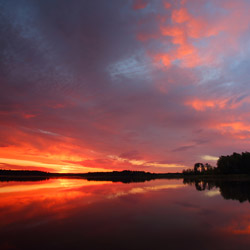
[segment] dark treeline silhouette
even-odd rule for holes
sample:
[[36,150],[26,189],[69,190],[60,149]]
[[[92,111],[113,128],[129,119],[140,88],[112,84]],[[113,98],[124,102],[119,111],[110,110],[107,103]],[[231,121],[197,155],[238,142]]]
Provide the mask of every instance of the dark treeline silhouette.
[[250,174],[250,152],[242,152],[242,154],[236,153],[231,154],[233,155],[221,156],[219,159],[217,163],[217,167],[219,172],[221,173],[228,174]]
[[121,182],[125,183],[136,182],[144,182],[146,181],[165,178],[166,179],[181,178],[184,176],[180,173],[170,173],[160,174],[141,171],[134,171],[126,170],[122,171],[104,172],[99,172],[79,173],[75,174],[69,173],[51,173],[39,171],[17,170],[0,170],[0,181],[9,180],[17,180],[21,181],[30,180],[35,180],[40,178],[44,179],[53,178],[79,178],[86,179],[90,181],[104,181]]
[[198,190],[199,191],[210,190],[214,188],[219,188],[220,193],[224,199],[229,200],[238,200],[239,202],[243,202],[247,201],[250,202],[250,181],[248,180],[232,180],[214,179],[214,180],[191,178],[184,178],[183,181],[184,184],[194,185],[197,191]]
[[50,179],[48,178],[50,177],[34,176],[30,176],[32,177],[26,176],[0,176],[0,182],[18,181],[22,182],[33,181],[42,181]]
[[154,174],[148,172],[140,171],[133,171],[126,170],[122,171],[104,172],[90,172],[86,174],[82,174],[82,177],[86,177],[87,180],[98,181],[102,180],[103,181],[123,182],[124,183],[139,182],[143,182],[151,180],[156,178],[155,177]]
[[135,171],[125,170],[123,171],[103,172],[94,172],[81,175],[82,177],[86,177],[87,180],[93,180],[97,181],[99,180],[106,181],[121,182],[125,183],[136,182],[143,182],[156,179],[169,178],[182,178],[182,174],[178,173],[174,173],[160,174],[153,173],[141,171]]
[[217,162],[217,167],[214,167],[207,163],[206,164],[200,163],[195,163],[193,169],[188,169],[183,171],[183,174],[187,176],[188,175],[218,175],[239,174],[245,174],[249,175],[250,173],[250,152],[242,152],[241,154],[237,153],[233,153],[232,155],[222,156],[220,156]]
[[33,170],[8,170],[0,169],[0,175],[3,176],[46,176],[50,175],[50,173],[41,171]]
[[216,168],[207,163],[206,164],[200,163],[195,163],[194,166],[194,168],[192,169],[183,170],[183,174],[186,175],[199,175],[197,174],[201,175],[202,173],[202,175],[207,174],[211,174],[215,173],[215,170]]
[[31,170],[4,170],[0,169],[0,180],[1,182],[12,181],[38,181],[45,180],[49,179],[49,174],[51,173],[41,171]]

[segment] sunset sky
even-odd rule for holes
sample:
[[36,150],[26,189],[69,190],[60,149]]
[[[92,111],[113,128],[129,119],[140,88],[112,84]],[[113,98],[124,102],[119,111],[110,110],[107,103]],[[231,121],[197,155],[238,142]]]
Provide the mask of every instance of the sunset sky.
[[107,171],[128,169],[155,172],[175,172],[192,166],[196,162],[208,162],[215,166],[217,158],[221,155],[250,150],[250,0],[242,0],[103,0],[0,0],[0,169],[31,169],[55,172],[74,172]]

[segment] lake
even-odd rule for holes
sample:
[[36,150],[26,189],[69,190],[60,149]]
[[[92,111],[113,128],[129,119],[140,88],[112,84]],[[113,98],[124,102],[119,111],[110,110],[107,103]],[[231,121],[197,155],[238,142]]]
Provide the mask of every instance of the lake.
[[50,180],[20,182],[14,181],[0,182],[0,249],[97,249],[114,249],[118,250],[129,249],[213,249],[250,249],[250,205],[249,201],[250,191],[250,182],[226,182],[208,183],[177,180],[158,180],[135,183],[120,183],[88,181],[81,179],[48,179]]

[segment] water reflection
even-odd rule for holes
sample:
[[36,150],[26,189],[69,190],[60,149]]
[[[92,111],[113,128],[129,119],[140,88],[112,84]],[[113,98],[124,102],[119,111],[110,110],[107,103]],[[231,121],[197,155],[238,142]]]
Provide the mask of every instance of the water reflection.
[[249,235],[250,231],[249,203],[241,203],[222,199],[220,195],[220,189],[215,185],[201,192],[197,192],[191,185],[184,184],[182,180],[159,180],[142,183],[132,183],[128,184],[107,182],[95,182],[79,179],[48,179],[50,180],[23,183],[17,182],[0,182],[0,249],[117,249],[180,249],[184,248],[193,249],[249,249],[250,245]]
[[183,183],[186,184],[190,184],[195,186],[196,190],[201,191],[207,190],[211,190],[215,188],[216,188],[220,189],[216,191],[216,193],[220,193],[224,199],[229,200],[237,200],[240,202],[244,202],[246,201],[250,202],[250,181],[246,180],[223,180],[219,179],[211,180],[198,179],[186,178],[188,179],[184,179]]

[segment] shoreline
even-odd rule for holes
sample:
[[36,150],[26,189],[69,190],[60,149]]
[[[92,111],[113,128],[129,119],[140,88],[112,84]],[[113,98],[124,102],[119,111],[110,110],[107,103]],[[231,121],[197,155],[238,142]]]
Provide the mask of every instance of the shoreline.
[[154,173],[139,171],[130,171],[126,170],[122,171],[104,172],[75,173],[52,173],[39,171],[17,170],[0,170],[0,181],[34,181],[63,178],[68,179],[82,179],[90,181],[107,181],[128,183],[133,182],[143,182],[152,180],[163,179],[175,179],[209,181],[219,180],[228,181],[250,181],[250,175],[242,174],[221,174],[215,175],[213,174],[209,175],[199,174],[195,175],[191,175],[180,173]]

